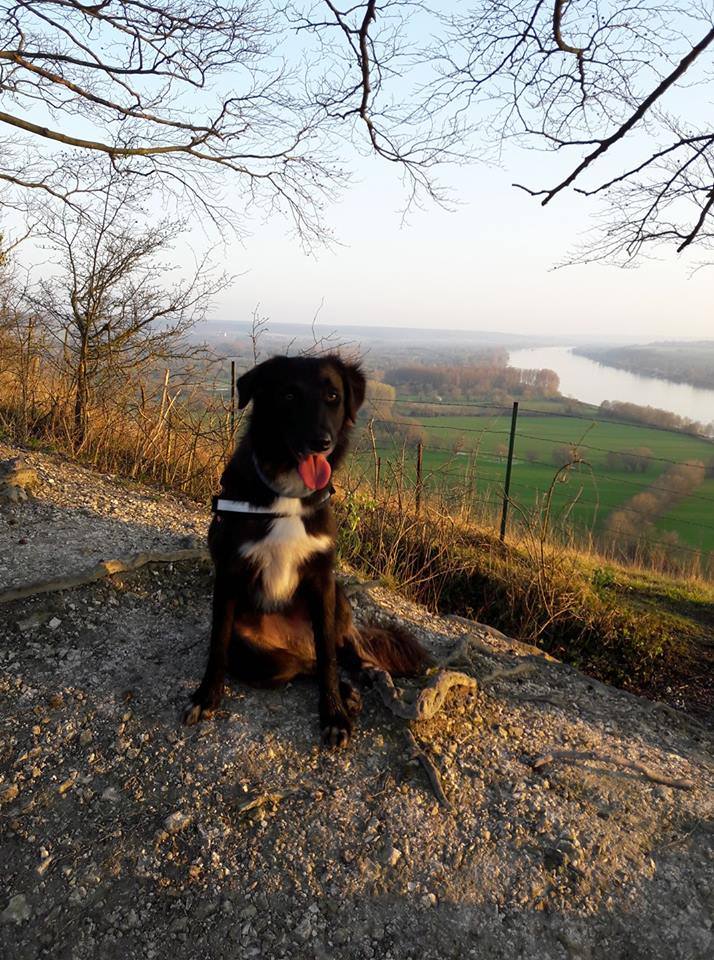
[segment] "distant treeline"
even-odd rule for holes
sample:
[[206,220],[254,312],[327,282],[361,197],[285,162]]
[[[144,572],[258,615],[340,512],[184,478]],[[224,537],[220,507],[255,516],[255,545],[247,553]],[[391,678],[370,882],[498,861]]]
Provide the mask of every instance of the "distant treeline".
[[673,464],[643,491],[633,496],[608,516],[605,529],[606,536],[625,557],[635,553],[640,542],[653,532],[673,546],[677,545],[679,537],[676,531],[654,530],[655,523],[675,505],[690,496],[703,482],[707,473],[705,465],[700,461],[695,460],[685,463]]
[[688,344],[664,342],[656,344],[606,348],[587,347],[576,348],[573,352],[593,360],[597,362],[639,374],[689,384],[703,388],[714,389],[714,341],[702,341]]
[[493,363],[457,365],[409,365],[391,368],[384,372],[384,382],[395,387],[399,395],[405,394],[431,400],[465,401],[471,399],[508,397],[533,398],[548,398],[558,396],[559,386],[559,377],[553,370],[541,369],[524,370]]
[[710,435],[714,434],[714,423],[695,421],[658,408],[617,401],[603,401],[599,409],[601,414],[614,420],[632,421],[664,429],[681,431],[696,434],[703,434]]

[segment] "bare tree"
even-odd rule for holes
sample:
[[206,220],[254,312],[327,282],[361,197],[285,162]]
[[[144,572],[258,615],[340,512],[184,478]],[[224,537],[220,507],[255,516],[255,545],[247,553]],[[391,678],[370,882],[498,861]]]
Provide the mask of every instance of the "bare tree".
[[239,217],[246,203],[289,212],[303,237],[324,236],[323,205],[346,179],[344,142],[360,143],[404,173],[411,197],[443,198],[432,178],[437,165],[513,139],[554,152],[552,184],[524,183],[522,187],[548,205],[567,190],[604,200],[603,229],[579,256],[627,260],[659,243],[681,250],[714,239],[714,131],[706,101],[714,42],[714,0],[467,0],[444,8],[417,0],[371,0],[343,5],[333,0],[215,0],[191,5],[182,0],[104,0],[92,5],[76,0],[0,0],[0,125],[9,131],[0,162],[5,204],[29,190],[79,206],[103,189],[110,170],[135,174],[166,190],[177,190],[212,217]]
[[714,7],[706,0],[516,0],[484,0],[469,5],[469,12],[450,17],[437,59],[441,77],[434,85],[434,106],[478,112],[500,144],[512,138],[556,152],[553,185],[523,184],[524,189],[547,205],[568,189],[606,199],[602,229],[577,257],[628,260],[650,246],[664,242],[682,251],[695,241],[706,242],[714,236],[714,131],[709,110],[699,110],[691,86],[711,84],[711,61],[714,48]]
[[[278,6],[245,0],[213,0],[189,5],[181,0],[102,0],[94,5],[75,0],[0,0],[0,89],[2,93],[0,124],[12,132],[3,144],[0,178],[8,187],[3,198],[9,204],[29,189],[78,207],[105,188],[107,178],[118,170],[151,179],[156,186],[179,192],[213,218],[231,217],[243,201],[288,211],[302,235],[321,232],[320,209],[341,174],[323,130],[324,111],[307,96],[303,82],[281,54],[287,26]],[[103,166],[81,160],[103,156]],[[219,176],[221,170],[233,176],[227,180]]]
[[53,352],[60,377],[70,387],[72,432],[75,446],[83,444],[89,402],[139,380],[158,367],[195,356],[198,348],[185,339],[191,328],[207,314],[213,296],[225,286],[229,279],[213,274],[205,258],[187,279],[169,286],[166,281],[167,267],[159,258],[168,252],[182,225],[165,219],[143,229],[138,226],[132,196],[138,189],[134,181],[117,178],[105,198],[99,220],[90,220],[66,207],[45,214],[39,225],[47,247],[58,256],[58,273],[42,280],[27,298],[34,314],[54,338],[55,346]]
[[[11,203],[28,190],[40,190],[45,198],[78,205],[103,190],[110,169],[150,178],[156,186],[181,193],[211,217],[233,217],[244,203],[260,204],[268,213],[278,207],[289,214],[302,237],[323,236],[322,207],[345,177],[339,147],[356,116],[367,125],[374,149],[405,167],[416,184],[429,187],[428,177],[420,172],[437,160],[439,139],[409,108],[382,113],[378,125],[371,112],[382,72],[405,56],[390,7],[401,20],[400,3],[379,5],[384,21],[375,40],[368,31],[374,25],[376,3],[366,3],[359,27],[351,25],[362,5],[342,15],[331,3],[324,8],[334,27],[349,39],[350,53],[360,51],[359,79],[354,83],[328,53],[328,44],[305,11],[323,4],[281,3],[264,0],[210,0],[192,5],[182,0],[105,0],[92,4],[76,0],[0,0],[0,126],[11,132],[1,147],[0,178],[6,185],[4,203]],[[87,157],[103,157],[104,165],[82,162]],[[358,106],[349,104],[360,90]],[[380,57],[371,71],[373,54]]]
[[[345,83],[333,89],[330,107],[363,122],[374,150],[386,159],[400,162],[417,182],[429,165],[468,152],[462,144],[477,130],[480,141],[500,149],[512,140],[557,154],[552,186],[528,183],[518,185],[548,205],[568,189],[604,200],[602,229],[578,254],[577,259],[606,258],[623,261],[660,242],[682,251],[695,242],[706,243],[714,238],[714,130],[707,101],[714,46],[714,6],[710,0],[465,0],[445,12],[411,0],[355,3],[341,8],[331,0],[311,5],[306,27],[328,38],[340,35],[346,62]],[[424,123],[433,132],[426,166],[419,148]],[[392,138],[396,116],[414,136],[396,144]],[[432,45],[419,51],[413,31],[436,37]],[[417,81],[411,89],[405,83],[405,75]],[[412,156],[419,158],[415,171],[409,168]],[[391,87],[393,101],[384,99]]]

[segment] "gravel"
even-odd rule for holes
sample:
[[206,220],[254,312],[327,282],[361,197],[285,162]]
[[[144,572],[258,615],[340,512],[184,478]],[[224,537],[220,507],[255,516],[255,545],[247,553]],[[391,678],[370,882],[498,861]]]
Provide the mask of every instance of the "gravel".
[[[434,615],[381,588],[355,594],[357,619],[404,622],[437,654],[481,680],[476,691],[453,691],[438,715],[411,728],[438,771],[451,808],[439,806],[423,767],[412,760],[404,735],[405,722],[392,716],[370,688],[350,747],[337,753],[319,749],[316,689],[310,681],[266,691],[230,684],[223,704],[210,721],[184,729],[176,718],[203,670],[210,613],[210,570],[203,561],[154,565],[71,590],[0,606],[0,843],[4,868],[0,899],[0,957],[35,958],[183,960],[232,958],[384,960],[455,958],[613,960],[691,960],[712,956],[712,746],[709,732],[675,711],[609,688],[482,625]],[[79,492],[92,500],[92,485],[131,501],[124,519],[105,517],[117,549],[138,534],[172,543],[206,518],[149,493],[80,471],[76,486],[66,478],[76,467],[35,456],[37,471],[66,485],[64,497],[45,505],[64,523]],[[37,579],[51,531],[33,526],[37,505],[30,500],[3,510],[29,511],[27,521],[15,516],[28,535],[25,580]],[[536,759],[559,750],[614,758],[693,783],[690,790],[654,783],[635,768],[595,759],[532,766]],[[77,522],[63,533],[62,569],[95,551],[93,530]],[[2,566],[22,582],[23,568],[3,551]],[[491,673],[521,665],[527,672],[484,681]],[[156,512],[142,524],[132,512],[142,503]]]
[[[80,573],[102,561],[151,550],[164,550],[204,543],[208,522],[208,511],[188,500],[115,477],[99,474],[63,458],[35,452],[22,451],[23,462],[37,472],[40,482],[28,500],[0,506],[0,589],[53,578],[60,572],[65,575]],[[0,461],[16,456],[21,452],[0,442]]]

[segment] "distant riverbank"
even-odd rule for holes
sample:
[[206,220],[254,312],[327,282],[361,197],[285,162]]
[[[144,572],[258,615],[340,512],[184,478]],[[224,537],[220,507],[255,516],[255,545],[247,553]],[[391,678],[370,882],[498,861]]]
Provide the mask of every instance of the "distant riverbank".
[[659,408],[696,421],[708,423],[714,419],[714,389],[708,389],[654,377],[644,376],[597,362],[570,347],[543,347],[539,348],[515,350],[509,353],[509,365],[520,369],[545,368],[554,370],[560,378],[560,390],[563,395],[597,405],[606,400],[632,403]]
[[608,347],[576,347],[573,351],[574,355],[582,356],[600,364],[628,371],[637,375],[687,385],[706,390],[714,389],[714,341],[683,344],[656,344],[640,346]]

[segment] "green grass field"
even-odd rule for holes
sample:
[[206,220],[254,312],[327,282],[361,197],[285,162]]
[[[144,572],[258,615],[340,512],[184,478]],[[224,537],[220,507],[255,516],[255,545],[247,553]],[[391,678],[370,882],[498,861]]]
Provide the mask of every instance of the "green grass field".
[[[639,447],[648,447],[653,458],[680,462],[693,459],[707,463],[714,459],[714,443],[684,434],[613,422],[593,422],[560,416],[519,416],[515,445],[511,495],[516,507],[528,510],[543,500],[557,470],[553,458],[553,448],[573,444],[587,462],[571,472],[566,482],[556,484],[553,497],[553,518],[577,524],[581,529],[599,530],[608,514],[645,488],[671,465],[656,459],[650,460],[647,472],[635,474],[609,467],[606,461],[607,451],[627,451]],[[437,417],[409,418],[408,422],[419,422],[425,431],[424,476],[426,485],[463,485],[470,451],[476,451],[475,498],[492,501],[496,512],[505,476],[506,459],[503,453],[508,443],[510,415],[471,417],[446,415]],[[682,544],[714,552],[714,480],[707,480],[693,495],[673,507],[657,524],[658,531],[676,531]],[[394,449],[382,444],[380,451],[384,463],[395,456]],[[409,463],[409,475],[414,476],[414,465]],[[452,452],[457,441],[461,452]]]

